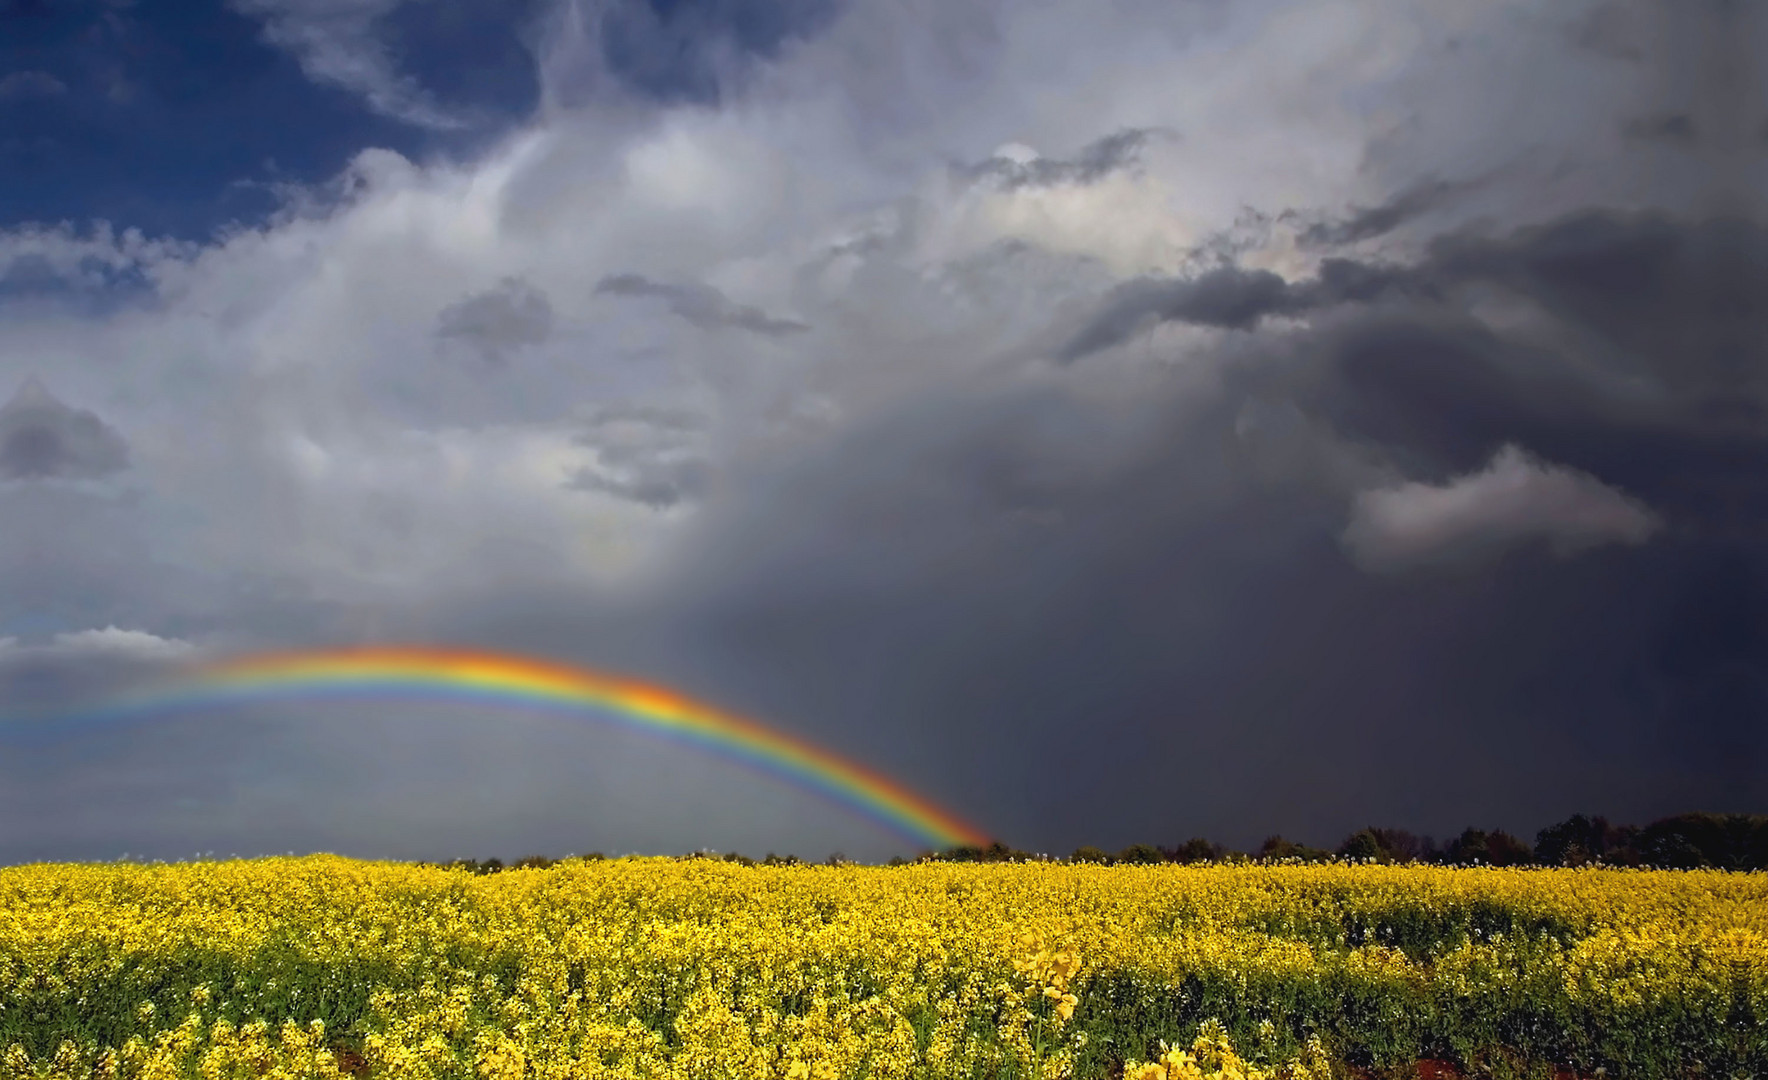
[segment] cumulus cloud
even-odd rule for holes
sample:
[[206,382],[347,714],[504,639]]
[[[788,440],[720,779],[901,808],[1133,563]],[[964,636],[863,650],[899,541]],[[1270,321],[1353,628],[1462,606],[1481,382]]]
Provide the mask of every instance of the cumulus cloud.
[[193,643],[175,638],[162,637],[145,631],[124,629],[111,625],[101,629],[91,629],[55,635],[52,644],[37,648],[39,654],[66,654],[79,655],[106,654],[146,660],[174,660],[188,658],[199,652],[199,647]]
[[148,237],[132,226],[119,232],[106,220],[94,221],[83,236],[68,222],[50,226],[34,222],[0,230],[0,304],[45,292],[84,295],[124,292],[139,288],[151,290],[162,284],[180,263],[198,254],[201,245],[165,237]]
[[104,477],[129,467],[128,446],[124,438],[90,411],[71,409],[53,397],[35,375],[27,378],[12,398],[0,410],[0,476],[16,480],[59,478],[82,479]]
[[202,658],[207,650],[192,641],[109,625],[105,627],[57,633],[47,641],[24,642],[15,636],[0,638],[0,736],[14,735],[13,722],[56,715],[67,708],[87,705],[171,666]]
[[1567,556],[1607,543],[1641,544],[1662,526],[1649,509],[1588,475],[1534,461],[1518,447],[1508,444],[1496,454],[1486,469],[1439,486],[1417,483],[1359,493],[1343,540],[1362,566],[1373,569],[1484,557],[1511,545],[1536,539],[1547,539],[1556,555]]
[[439,313],[437,333],[440,337],[458,339],[477,349],[488,362],[501,363],[507,351],[527,346],[544,344],[552,334],[554,313],[546,294],[518,276],[503,278],[496,289],[474,295],[451,304]]

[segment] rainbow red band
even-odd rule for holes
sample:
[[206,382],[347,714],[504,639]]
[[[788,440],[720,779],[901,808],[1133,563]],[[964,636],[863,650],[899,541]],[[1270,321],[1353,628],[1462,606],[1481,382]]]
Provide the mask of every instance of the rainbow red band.
[[141,690],[115,699],[81,716],[90,721],[117,715],[322,695],[377,694],[522,705],[603,716],[629,727],[677,739],[740,761],[839,803],[918,844],[944,848],[956,845],[987,846],[986,834],[884,776],[798,739],[660,687],[552,662],[489,651],[438,646],[376,645],[252,654],[197,664]]

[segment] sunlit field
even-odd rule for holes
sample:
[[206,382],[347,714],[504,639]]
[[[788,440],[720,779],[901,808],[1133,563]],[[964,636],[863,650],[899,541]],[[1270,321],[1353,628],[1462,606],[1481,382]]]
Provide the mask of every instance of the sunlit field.
[[764,866],[707,858],[577,859],[494,874],[324,856],[168,865],[36,865],[0,871],[5,973],[0,1029],[6,1077],[770,1078],[1288,1078],[1430,1076],[1768,1077],[1768,875],[1719,872],[1354,865],[1107,866],[1052,863]]

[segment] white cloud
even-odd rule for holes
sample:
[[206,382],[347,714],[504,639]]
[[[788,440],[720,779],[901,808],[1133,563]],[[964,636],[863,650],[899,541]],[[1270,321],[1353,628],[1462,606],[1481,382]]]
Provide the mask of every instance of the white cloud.
[[443,130],[467,127],[471,121],[439,106],[411,75],[400,73],[385,44],[375,36],[375,23],[406,0],[229,0],[229,5],[240,14],[264,21],[263,40],[295,56],[306,75],[316,82],[327,83],[360,95],[376,112],[418,126]]
[[0,231],[0,282],[28,277],[42,283],[54,282],[89,294],[114,287],[120,278],[133,274],[146,283],[155,283],[168,266],[193,257],[203,249],[195,242],[146,237],[138,228],[128,227],[119,234],[108,220],[93,221],[83,237],[78,229],[66,222],[51,226],[31,223]]
[[1368,570],[1478,559],[1529,540],[1546,539],[1556,556],[1565,557],[1608,543],[1641,544],[1661,525],[1650,509],[1585,473],[1534,461],[1515,445],[1505,445],[1484,469],[1440,486],[1413,482],[1357,494],[1353,517],[1342,538],[1355,559]]
[[37,655],[76,656],[103,655],[143,660],[172,660],[189,658],[201,651],[198,645],[176,638],[166,638],[144,631],[123,629],[111,624],[104,628],[56,634],[51,645],[25,649]]
[[[45,369],[56,394],[89,409],[128,439],[136,493],[127,512],[144,567],[172,564],[194,574],[289,576],[315,597],[420,601],[468,574],[556,573],[589,590],[666,574],[671,550],[709,524],[699,510],[747,481],[892,407],[954,380],[1073,379],[1104,399],[1134,394],[1135,372],[1050,375],[1036,352],[1044,327],[1133,272],[1177,269],[1194,245],[1233,229],[1245,210],[1332,209],[1380,202],[1405,162],[1390,156],[1369,176],[1368,143],[1393,119],[1361,102],[1370,87],[1410,78],[1421,109],[1448,100],[1422,60],[1451,31],[1477,50],[1483,18],[1503,22],[1516,7],[1335,0],[1327,6],[941,3],[850,5],[822,35],[791,46],[718,107],[661,108],[626,96],[553,96],[535,122],[470,163],[422,165],[371,147],[327,185],[287,188],[287,212],[205,246],[152,241],[133,231],[22,228],[0,236],[0,266],[31,256],[86,291],[135,273],[156,302],[96,319],[16,300],[0,310],[0,387]],[[313,69],[400,114],[440,121],[373,42],[372,22],[393,0],[240,0]],[[519,352],[502,371],[436,341],[462,303],[516,279],[548,302],[550,321],[524,321]],[[962,182],[954,170],[991,157],[1071,159],[1102,138],[1127,129],[1173,132],[1140,148],[1137,168],[1013,189]],[[691,447],[613,467],[578,440],[591,413],[606,406],[688,410],[707,419]],[[810,329],[766,336],[672,316],[668,305],[597,295],[597,283],[618,275],[703,284],[730,309],[789,319]],[[581,86],[605,76],[588,22],[561,18],[541,46],[543,80]],[[1284,224],[1248,240],[1243,263],[1297,277],[1311,270]],[[1214,333],[1162,333],[1167,355]],[[678,499],[662,514],[622,494],[664,498]],[[531,546],[513,565],[509,537]]]

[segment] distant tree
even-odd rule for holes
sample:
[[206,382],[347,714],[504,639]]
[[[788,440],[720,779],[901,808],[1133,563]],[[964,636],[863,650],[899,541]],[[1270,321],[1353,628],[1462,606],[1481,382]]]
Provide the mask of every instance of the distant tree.
[[1142,844],[1136,844],[1125,848],[1115,857],[1118,863],[1143,865],[1158,864],[1165,861],[1161,853],[1156,847]]
[[607,858],[602,852],[593,851],[578,857],[582,861],[601,861]]
[[732,852],[724,856],[725,861],[732,862],[748,867],[752,867],[756,864],[755,860],[739,853]]
[[531,855],[521,857],[512,864],[512,869],[532,868],[545,869],[553,865],[556,861],[543,855]]
[[801,862],[796,856],[789,854],[781,856],[769,851],[762,861],[765,866],[786,866],[797,865]]
[[1566,820],[1538,831],[1535,849],[1536,861],[1544,865],[1574,867],[1599,861],[1615,864],[1637,863],[1638,859],[1632,845],[1640,830],[1633,826],[1614,826],[1601,816],[1591,819],[1579,813]]
[[1404,863],[1422,860],[1426,853],[1426,841],[1407,831],[1396,829],[1370,828],[1371,832],[1390,861]]
[[1407,863],[1426,859],[1432,852],[1432,845],[1428,838],[1422,839],[1405,830],[1379,828],[1371,826],[1351,835],[1336,850],[1340,857],[1356,859],[1375,859],[1383,863]]
[[1186,864],[1209,861],[1220,861],[1227,852],[1223,847],[1202,837],[1194,837],[1176,849],[1162,849],[1162,854],[1170,861]]
[[900,855],[892,857],[886,865],[894,867],[909,865],[911,861]]
[[1756,815],[1726,815],[1706,813],[1690,813],[1654,821],[1641,830],[1632,844],[1644,863],[1661,867],[1683,869],[1710,867],[1732,870],[1768,870],[1768,817]]
[[1449,861],[1462,864],[1476,862],[1495,866],[1526,865],[1533,859],[1532,849],[1518,838],[1501,830],[1488,832],[1470,827],[1448,845]]
[[1418,859],[1424,863],[1440,864],[1450,862],[1446,849],[1447,845],[1439,844],[1433,835],[1426,834],[1418,839],[1419,848]]
[[1373,859],[1385,862],[1391,861],[1372,828],[1366,828],[1353,834],[1342,843],[1336,851],[1339,856],[1347,859],[1366,860]]
[[1078,863],[1091,863],[1108,864],[1112,861],[1110,856],[1102,850],[1093,846],[1085,846],[1076,849],[1070,857],[1070,861]]
[[1280,835],[1272,835],[1265,840],[1257,856],[1263,859],[1274,859],[1296,858],[1310,862],[1324,861],[1330,857],[1331,853],[1321,849],[1310,848],[1297,842],[1287,840]]

